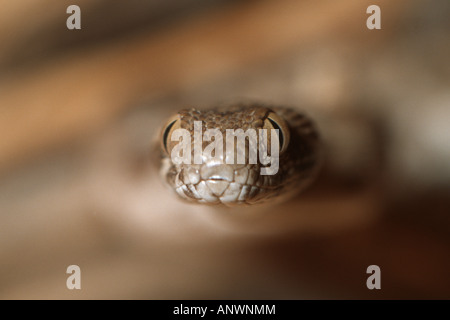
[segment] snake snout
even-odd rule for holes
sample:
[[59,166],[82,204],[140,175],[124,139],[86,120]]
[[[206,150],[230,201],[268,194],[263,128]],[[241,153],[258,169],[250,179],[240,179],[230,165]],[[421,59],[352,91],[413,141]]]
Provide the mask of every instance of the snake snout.
[[232,182],[234,177],[233,170],[229,165],[223,164],[206,164],[202,166],[200,171],[201,177],[205,182],[208,188],[213,195],[217,197],[221,196],[229,186],[230,182]]
[[212,180],[217,181],[232,182],[234,178],[234,171],[232,167],[232,166],[225,164],[211,164],[205,163],[202,167],[200,171],[201,177],[204,180]]
[[206,200],[208,198],[207,193],[211,193],[211,196],[219,198],[223,196],[225,192],[233,181],[234,179],[234,172],[233,168],[229,165],[225,164],[217,164],[205,163],[200,170],[200,174],[202,179],[207,187],[207,190],[199,191]]

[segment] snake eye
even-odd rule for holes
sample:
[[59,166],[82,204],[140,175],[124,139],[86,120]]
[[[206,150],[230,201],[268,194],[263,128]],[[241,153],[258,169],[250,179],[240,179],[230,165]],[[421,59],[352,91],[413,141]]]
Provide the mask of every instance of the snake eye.
[[284,135],[282,130],[280,126],[273,120],[269,118],[268,119],[274,128],[279,130],[279,141],[280,149],[284,148],[283,147],[284,141]]
[[279,143],[280,153],[282,153],[287,148],[289,141],[289,129],[286,123],[281,117],[276,114],[272,112],[268,115],[268,116],[265,123],[264,128],[269,129],[278,129],[278,133]]
[[164,150],[168,153],[169,153],[169,147],[168,149],[169,142],[168,140],[174,128],[174,125],[177,123],[178,119],[174,119],[174,120],[169,121],[167,125],[165,127],[162,133],[162,142]]

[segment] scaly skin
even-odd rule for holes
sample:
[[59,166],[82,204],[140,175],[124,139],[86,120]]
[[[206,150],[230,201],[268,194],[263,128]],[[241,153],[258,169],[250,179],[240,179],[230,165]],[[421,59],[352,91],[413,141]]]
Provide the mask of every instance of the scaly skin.
[[[172,141],[166,132],[166,145],[164,145],[164,132],[167,126],[163,128],[160,137],[160,173],[167,184],[183,199],[191,202],[214,205],[239,206],[281,201],[305,189],[314,179],[321,163],[321,152],[320,143],[317,131],[312,122],[305,116],[292,109],[280,107],[269,107],[261,105],[254,104],[250,105],[235,105],[208,110],[187,109],[179,111],[168,123],[175,121],[174,127],[186,129],[191,133],[192,141],[192,160],[194,155],[194,121],[202,121],[203,133],[208,129],[218,128],[222,134],[224,139],[223,145],[224,157],[226,157],[226,149],[225,145],[226,129],[270,129],[275,128],[268,118],[276,119],[285,139],[284,146],[280,146],[279,169],[275,175],[260,175],[261,164],[248,164],[248,144],[246,144],[246,164],[226,164],[222,157],[220,160],[205,156],[201,164],[176,164],[172,162],[170,155],[172,150],[179,141]],[[210,141],[203,141],[203,148],[210,144]],[[235,154],[244,150],[238,150],[235,145]],[[270,151],[270,135],[269,137],[269,153]]]

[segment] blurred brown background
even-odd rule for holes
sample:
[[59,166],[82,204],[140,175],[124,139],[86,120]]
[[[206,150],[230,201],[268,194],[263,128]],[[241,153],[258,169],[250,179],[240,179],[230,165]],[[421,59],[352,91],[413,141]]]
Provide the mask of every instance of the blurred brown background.
[[[450,37],[450,3],[446,0],[389,0],[251,1],[192,0],[178,1],[149,0],[112,1],[0,0],[0,211],[0,299],[29,299],[130,298],[163,299],[439,298],[450,299]],[[173,111],[188,106],[205,107],[226,101],[253,100],[297,107],[315,117],[323,135],[327,156],[326,167],[314,186],[298,198],[275,208],[220,211],[181,203],[162,186],[149,160],[150,146],[159,124]],[[82,289],[71,291],[66,288],[66,267],[74,263],[82,267]],[[382,30],[366,29],[366,8],[373,3],[381,7]],[[66,29],[66,8],[72,4],[80,5],[82,30]],[[381,267],[381,290],[366,289],[366,268],[373,263]]]

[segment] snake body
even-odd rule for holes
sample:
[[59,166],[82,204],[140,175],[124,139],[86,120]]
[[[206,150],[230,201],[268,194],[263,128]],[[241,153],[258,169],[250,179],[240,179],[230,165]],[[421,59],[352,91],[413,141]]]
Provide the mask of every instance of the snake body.
[[[249,105],[234,105],[207,110],[189,109],[183,109],[170,118],[160,133],[157,147],[159,151],[159,166],[160,173],[167,185],[176,192],[178,196],[187,201],[204,204],[232,206],[242,206],[283,200],[305,189],[314,179],[321,163],[321,152],[319,135],[315,126],[309,118],[293,109],[282,107],[272,107],[256,104]],[[275,129],[279,129],[280,146],[279,163],[279,168],[276,174],[270,175],[261,175],[261,168],[266,166],[260,163],[230,164],[225,163],[224,157],[220,159],[204,156],[201,164],[175,164],[171,157],[171,152],[177,143],[171,140],[171,135],[176,128],[187,129],[192,135],[194,131],[194,121],[202,121],[204,133],[208,128],[218,128],[225,137],[225,129]],[[234,150],[238,152],[246,151],[246,160],[248,160],[248,143],[243,150]],[[203,141],[203,147],[210,143]]]

